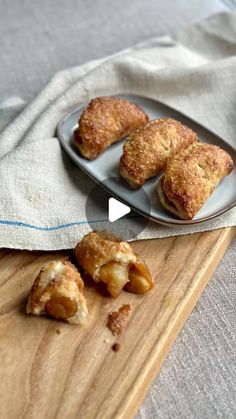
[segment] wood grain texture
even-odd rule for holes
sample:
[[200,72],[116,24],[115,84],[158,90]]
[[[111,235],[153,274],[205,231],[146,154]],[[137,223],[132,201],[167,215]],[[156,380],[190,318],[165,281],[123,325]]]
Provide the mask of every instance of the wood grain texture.
[[[234,227],[210,232],[171,238],[134,242],[133,246],[147,262],[155,280],[155,288],[145,296],[138,296],[123,292],[116,300],[104,295],[90,282],[86,284],[85,293],[88,301],[89,315],[88,323],[84,327],[70,325],[45,318],[25,315],[25,303],[32,283],[42,266],[52,259],[68,258],[69,252],[35,252],[0,250],[0,285],[1,289],[0,312],[1,359],[0,376],[0,418],[30,418],[81,418],[86,419],[131,418],[136,412],[168,353],[177,335],[197,301],[218,263],[222,257],[235,231]],[[117,340],[106,327],[108,313],[127,303],[132,306],[126,330]],[[114,352],[111,348],[114,342],[119,342],[121,347],[119,352]]]

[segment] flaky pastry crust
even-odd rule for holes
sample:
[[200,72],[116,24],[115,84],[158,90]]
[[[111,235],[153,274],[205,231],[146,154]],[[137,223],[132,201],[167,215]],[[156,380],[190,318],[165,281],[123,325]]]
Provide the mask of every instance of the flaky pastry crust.
[[107,232],[102,232],[94,231],[82,237],[84,238],[78,244],[75,249],[75,254],[78,262],[83,269],[87,273],[97,282],[104,282],[107,286],[107,288],[111,295],[115,297],[119,295],[123,288],[127,286],[129,291],[142,294],[153,287],[153,281],[146,265],[139,260],[130,245],[113,235]]
[[189,147],[180,151],[172,157],[168,163],[166,172],[162,181],[158,185],[158,192],[162,205],[169,211],[173,213],[182,219],[192,219],[212,193],[220,181],[227,175],[229,175],[233,168],[233,160],[229,154],[217,146],[208,144],[196,143]]
[[185,126],[180,122],[170,118],[164,118],[150,121],[147,125],[133,133],[128,137],[123,147],[123,154],[120,160],[120,172],[122,177],[134,188],[142,186],[146,180],[157,175],[166,168],[167,162],[171,155],[180,149],[189,145],[197,141],[197,135],[189,128]]
[[26,309],[27,313],[31,313],[37,315],[42,315],[47,314],[59,320],[64,320],[74,324],[83,323],[87,316],[88,312],[85,299],[83,293],[84,283],[78,271],[73,264],[68,261],[50,261],[40,272],[35,280],[31,290]]
[[82,114],[79,120],[79,126],[74,133],[74,143],[84,157],[88,159],[94,159],[111,144],[123,138],[132,132],[146,124],[148,120],[148,117],[144,111],[137,105],[129,101],[114,97],[99,97],[92,100]]

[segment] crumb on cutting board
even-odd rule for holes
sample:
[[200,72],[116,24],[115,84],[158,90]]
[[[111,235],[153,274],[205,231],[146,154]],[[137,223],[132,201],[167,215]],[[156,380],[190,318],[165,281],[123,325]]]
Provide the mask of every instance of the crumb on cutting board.
[[120,307],[118,311],[116,311],[109,313],[108,317],[107,326],[111,331],[114,336],[120,335],[122,332],[124,328],[127,321],[128,316],[131,309],[131,307],[129,304],[125,304]]
[[114,352],[118,352],[119,351],[121,346],[120,343],[115,343],[112,345],[112,349]]

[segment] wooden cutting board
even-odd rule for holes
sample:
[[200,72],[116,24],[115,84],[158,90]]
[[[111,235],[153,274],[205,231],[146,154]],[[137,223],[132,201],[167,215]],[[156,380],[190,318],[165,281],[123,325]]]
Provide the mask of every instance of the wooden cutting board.
[[[34,279],[43,265],[52,259],[67,258],[70,252],[35,252],[0,250],[0,282],[1,288],[0,311],[0,360],[0,419],[29,418],[76,418],[86,419],[131,418],[137,411],[169,351],[177,335],[197,301],[235,233],[234,227],[186,236],[136,242],[132,245],[145,259],[155,279],[155,288],[145,296],[134,295],[124,292],[116,300],[101,294],[92,283],[87,284],[85,292],[88,301],[89,315],[88,323],[83,327],[70,325],[45,318],[25,315],[25,302]],[[124,303],[130,304],[132,308],[126,328],[120,338],[115,338],[106,326],[108,313],[117,309]],[[111,348],[115,341],[121,343],[120,352],[114,352]]]

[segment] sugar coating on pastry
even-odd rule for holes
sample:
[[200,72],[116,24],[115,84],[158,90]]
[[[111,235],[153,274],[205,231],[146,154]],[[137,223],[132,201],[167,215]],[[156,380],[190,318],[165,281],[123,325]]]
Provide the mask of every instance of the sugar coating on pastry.
[[182,148],[188,146],[197,141],[197,134],[180,122],[170,118],[163,118],[161,119],[153,120],[135,132],[129,135],[123,147],[123,153],[120,162],[120,172],[122,177],[129,183],[132,188],[136,188],[142,186],[146,180],[157,175],[166,168],[167,162],[171,155]]
[[129,291],[141,294],[150,290],[153,285],[153,281],[146,265],[140,261],[129,244],[116,236],[107,232],[94,231],[82,237],[84,238],[78,243],[75,249],[75,254],[78,262],[83,269],[87,273],[93,278],[95,282],[101,282],[105,283],[110,294],[115,297],[119,295],[123,288],[127,286]]
[[196,143],[187,148],[180,151],[169,160],[164,178],[158,185],[158,192],[162,205],[168,210],[182,219],[192,219],[196,214],[215,189],[219,182],[227,175],[229,175],[233,168],[233,161],[230,155],[219,147],[214,145],[200,143]]
[[35,280],[31,290],[26,309],[27,313],[31,313],[37,315],[43,315],[47,314],[59,320],[64,320],[70,323],[75,324],[83,323],[88,315],[87,305],[83,293],[84,284],[79,272],[73,264],[68,261],[50,261],[40,272]]
[[114,97],[99,97],[92,100],[82,114],[79,120],[79,126],[74,133],[74,143],[84,157],[88,159],[94,159],[111,144],[123,138],[132,132],[146,124],[148,120],[147,114],[137,105],[127,100]]

